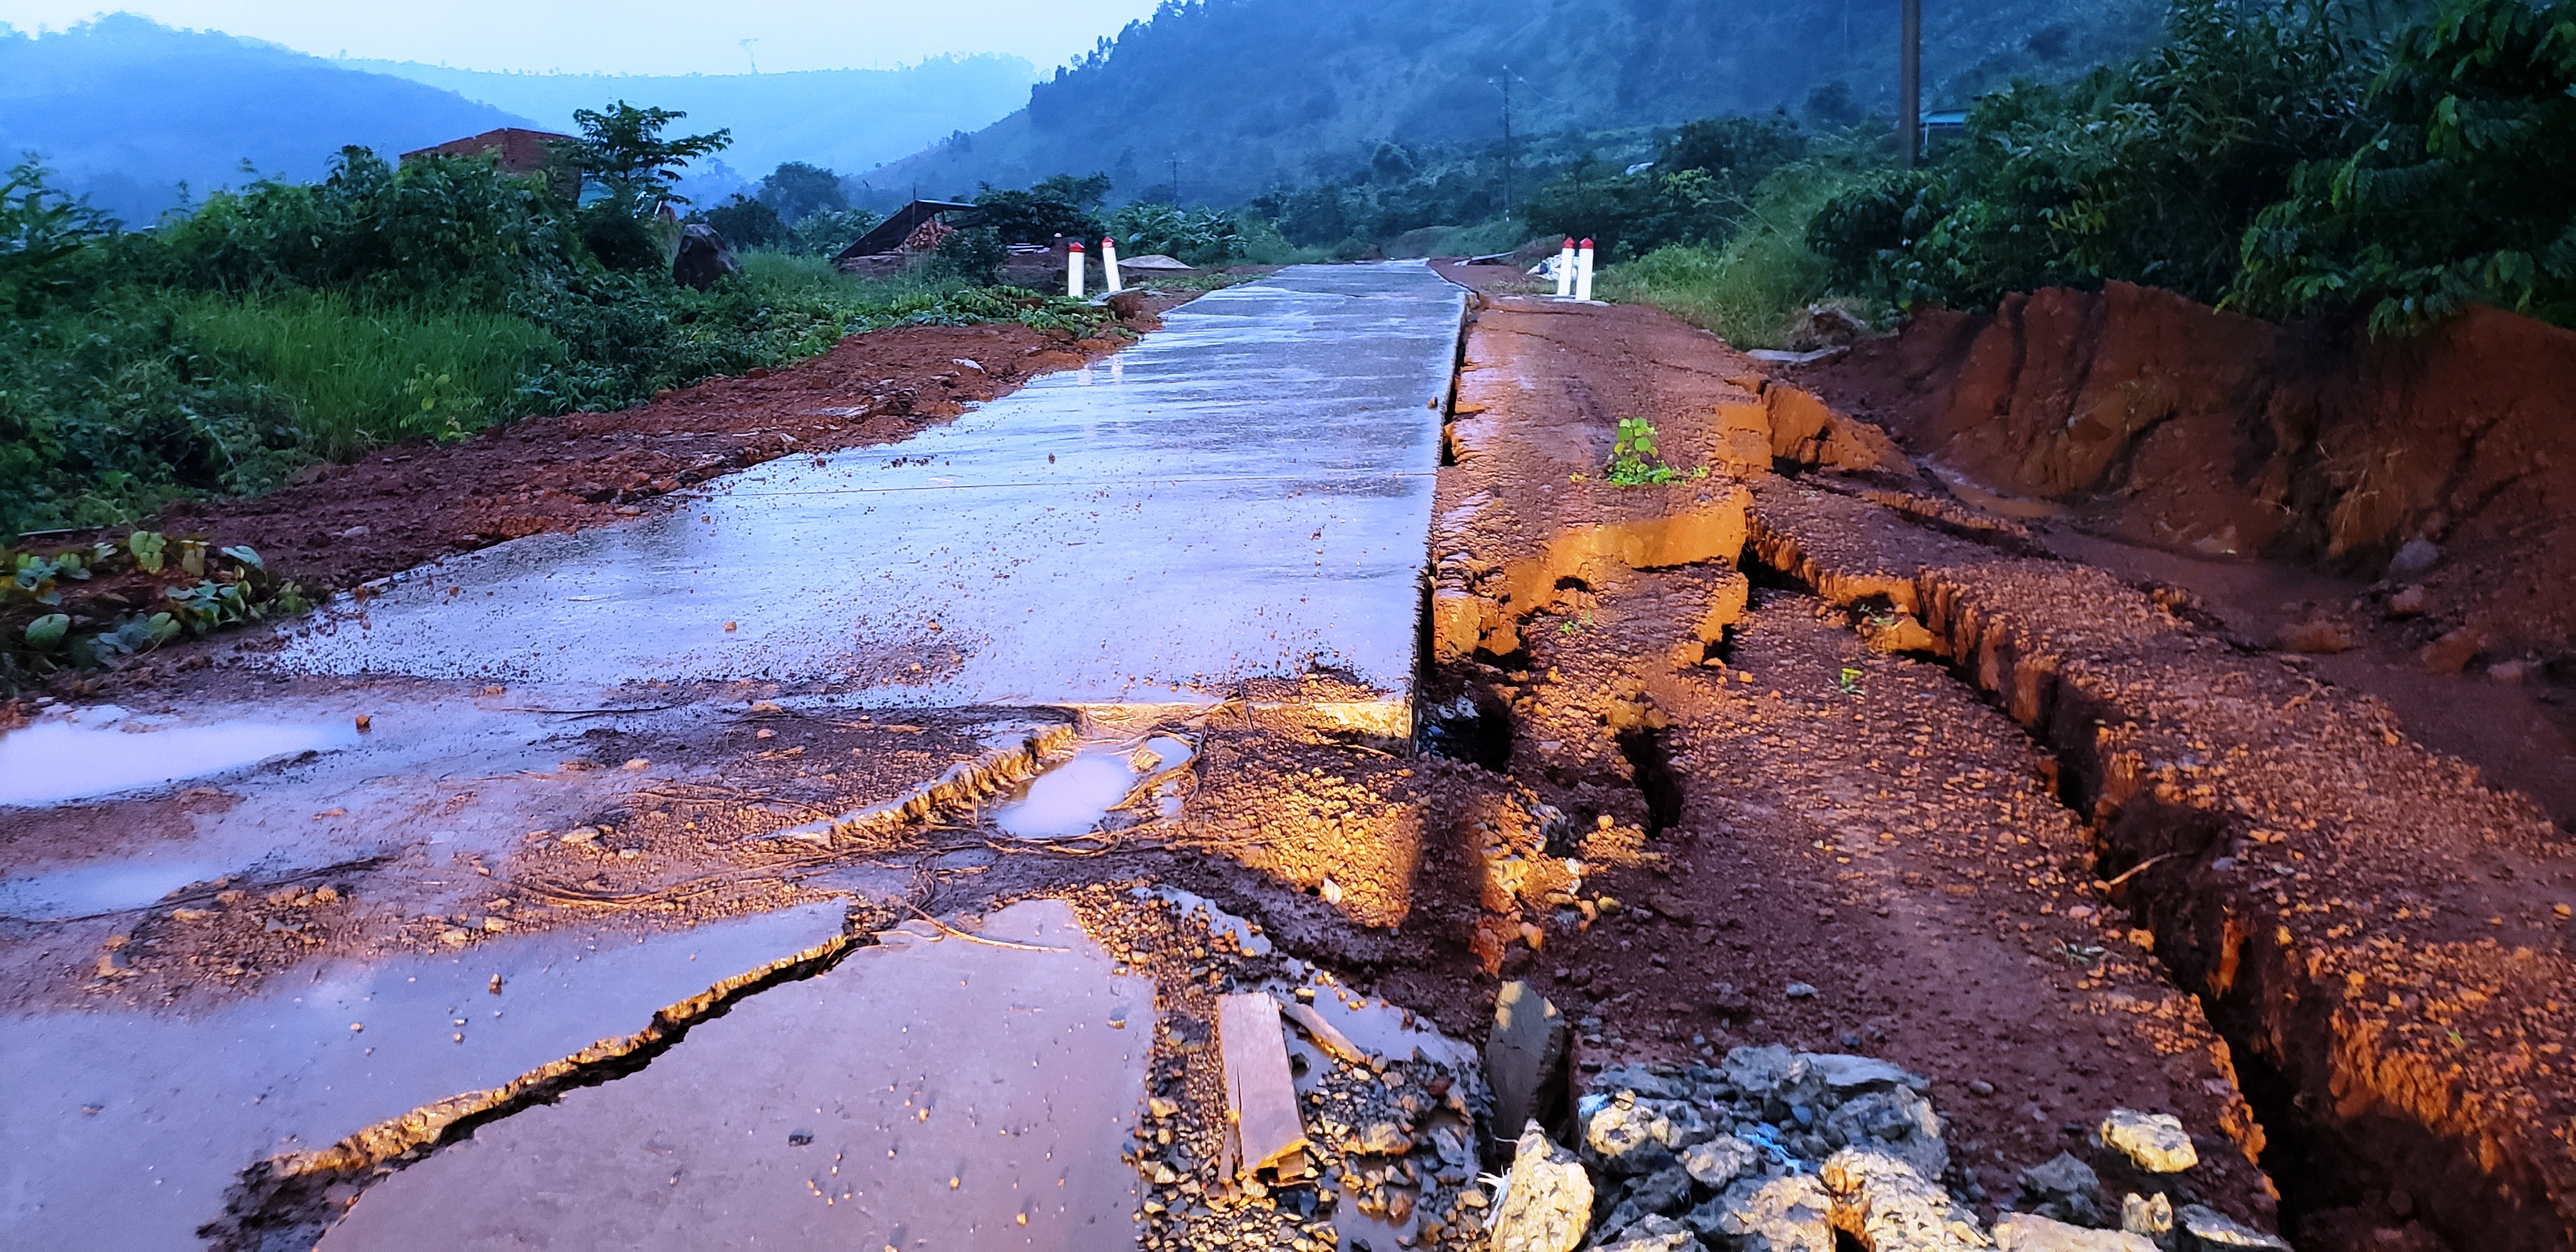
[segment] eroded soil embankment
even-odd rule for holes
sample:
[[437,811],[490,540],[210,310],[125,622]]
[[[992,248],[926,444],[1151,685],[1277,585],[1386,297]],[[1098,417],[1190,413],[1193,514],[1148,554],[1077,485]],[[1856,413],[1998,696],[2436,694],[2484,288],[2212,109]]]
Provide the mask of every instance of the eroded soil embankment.
[[[1662,828],[1646,796],[1650,773],[1694,804],[1786,793],[1716,824],[1731,853],[1783,843],[1827,853],[1846,898],[1815,902],[1822,881],[1770,878],[1759,864],[1727,868],[1771,890],[1711,903],[1743,923],[1755,958],[1817,956],[1804,916],[1847,926],[1868,863],[1833,833],[1920,835],[1883,821],[1900,789],[1872,778],[1871,718],[1782,703],[1805,719],[1763,725],[1760,699],[1734,716],[1754,729],[1748,770],[1729,779],[1675,681],[1714,660],[1741,664],[1773,627],[1762,579],[1820,593],[1874,644],[1944,662],[2035,735],[2042,806],[2002,812],[2004,828],[2035,845],[1956,839],[1944,862],[1900,869],[1883,906],[2022,887],[2069,892],[1998,909],[2046,928],[2080,909],[2094,936],[2063,941],[2073,949],[2146,950],[2225,1041],[2220,1059],[2262,1116],[2238,1141],[2274,1168],[2293,1232],[2321,1246],[2559,1247],[2570,1237],[2576,1077],[2568,1071],[2569,901],[2576,893],[2562,842],[2534,806],[2408,739],[2383,704],[2318,682],[2287,661],[2246,652],[2181,599],[2139,591],[2098,570],[2042,558],[2030,531],[1947,500],[1900,458],[1871,475],[1749,478],[1754,611],[1713,634],[1675,627],[1741,593],[1703,587],[1650,609],[1631,588],[1671,579],[1606,563],[1559,578],[1546,605],[1453,606],[1448,620],[1517,621],[1514,632],[1453,633],[1443,669],[1489,724],[1481,738],[1512,744],[1514,770],[1557,804],[1602,796],[1605,830],[1634,823],[1677,880],[1692,877],[1666,831],[1708,841],[1696,817]],[[1674,460],[1717,459],[1751,413],[1776,423],[1787,390],[1735,378],[1717,345],[1651,344],[1651,314],[1608,309],[1584,348],[1512,366],[1519,388],[1626,389],[1612,404],[1539,403],[1569,427],[1537,442],[1523,486],[1481,484],[1442,501],[1442,524],[1477,523],[1501,533],[1535,521],[1533,554],[1569,519],[1567,477],[1607,451],[1610,419],[1641,414],[1659,422]],[[1562,659],[1567,642],[1636,631],[1624,612],[1639,609],[1672,649],[1633,646],[1624,686],[1587,696]],[[1499,602],[1509,561],[1445,533],[1436,548],[1451,596]],[[1567,309],[1546,308],[1507,327],[1487,309],[1476,342],[1586,338]],[[2074,1071],[2102,1062],[2063,1004],[2028,1027]],[[2057,800],[2086,820],[2062,856],[2033,858]],[[1855,641],[1833,685],[1873,691],[1890,682]],[[1491,421],[1473,395],[1497,364],[1471,346],[1461,420]],[[1582,976],[1585,960],[1553,935],[1534,972]],[[1850,420],[1825,410],[1820,447],[1843,435],[1856,468],[1870,459]],[[1823,1007],[1823,995],[1779,1006],[1733,990],[1766,1023]],[[1905,1057],[1942,1081],[1971,1082],[1958,1059]],[[1614,752],[1623,724],[1650,732],[1661,752]],[[1954,770],[1961,746],[1935,742],[1919,761],[1935,773]],[[1698,887],[1671,892],[1676,916],[1693,916]],[[1992,777],[1952,774],[1968,791],[1994,797]],[[1797,672],[1794,649],[1762,664]],[[1892,983],[1920,985],[1927,962]],[[1653,986],[1691,985],[1655,969]]]
[[2296,1233],[2330,1247],[2416,1219],[2455,1248],[2553,1248],[2576,1236],[2576,1076],[2564,1051],[2576,1028],[2566,992],[2576,978],[2566,906],[2576,887],[2562,840],[2529,800],[2482,787],[2472,771],[2405,738],[2383,705],[2321,684],[2274,659],[2243,654],[2097,569],[2014,557],[1911,526],[1889,526],[1886,509],[1836,492],[1781,481],[1758,492],[1752,544],[1765,563],[1821,585],[1870,586],[1894,608],[1918,615],[1938,651],[2057,755],[2063,795],[2092,818],[2096,876],[2152,940],[2158,959],[2235,1047],[2241,1075],[2276,1149],[2266,1153]]
[[2167,292],[2114,282],[2098,293],[2056,289],[2008,296],[1992,314],[1923,313],[1895,335],[1797,372],[1797,379],[1841,408],[1883,425],[1912,452],[1990,489],[2067,506],[2080,523],[2134,543],[2205,555],[2256,555],[2308,562],[2387,583],[2373,591],[2384,603],[2413,583],[2424,590],[2398,606],[2409,641],[2418,648],[2451,636],[2437,661],[2455,670],[2482,653],[2499,662],[2530,653],[2566,660],[2576,621],[2576,334],[2483,305],[2420,337],[2371,339],[2358,328],[2304,324],[2279,326],[2210,309]]

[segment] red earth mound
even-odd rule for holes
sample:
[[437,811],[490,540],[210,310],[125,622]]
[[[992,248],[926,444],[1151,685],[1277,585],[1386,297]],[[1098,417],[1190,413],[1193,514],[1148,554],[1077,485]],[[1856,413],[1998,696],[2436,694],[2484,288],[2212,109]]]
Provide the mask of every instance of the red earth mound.
[[2114,282],[2100,292],[2053,289],[2008,297],[1992,314],[1924,313],[1895,334],[1798,373],[1834,406],[1880,423],[1947,477],[2064,510],[2078,525],[2125,541],[2209,556],[2244,555],[2294,561],[2369,580],[2441,669],[2529,654],[2565,658],[2576,628],[2576,333],[2484,306],[2418,338],[2372,338],[2354,326],[2274,325],[2213,309],[2163,291]]

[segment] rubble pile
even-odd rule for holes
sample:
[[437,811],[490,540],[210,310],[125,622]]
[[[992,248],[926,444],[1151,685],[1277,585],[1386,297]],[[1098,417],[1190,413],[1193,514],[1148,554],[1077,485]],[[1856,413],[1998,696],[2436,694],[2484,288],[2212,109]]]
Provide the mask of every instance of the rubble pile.
[[[1364,1245],[1377,1251],[1484,1248],[1486,1193],[1476,1186],[1475,1125],[1492,1107],[1476,1067],[1436,1058],[1415,1047],[1396,1055],[1356,1045],[1315,1008],[1316,1000],[1345,994],[1330,976],[1294,959],[1279,959],[1259,929],[1183,892],[1138,890],[1087,896],[1095,906],[1085,924],[1126,967],[1156,977],[1160,1015],[1146,1109],[1131,1156],[1143,1184],[1137,1245],[1150,1250],[1252,1248],[1321,1252]],[[1248,1167],[1226,1133],[1244,1111],[1233,1104],[1241,1092],[1226,1076],[1217,1002],[1239,995],[1273,996],[1292,1031],[1287,1052],[1303,1146],[1279,1160]]]
[[1492,1248],[1510,1252],[1831,1252],[1850,1245],[1876,1252],[2200,1252],[2204,1249],[2288,1249],[2288,1245],[2199,1204],[2185,1172],[2199,1159],[2180,1121],[2169,1116],[2115,1109],[2094,1137],[2098,1152],[2153,1193],[2128,1192],[2116,1210],[2102,1201],[2103,1180],[2072,1153],[2022,1172],[2018,1208],[1987,1226],[1971,1205],[1983,1195],[1954,1195],[1943,1182],[1952,1172],[1941,1119],[1925,1094],[1929,1080],[1865,1056],[1803,1053],[1772,1046],[1735,1048],[1716,1066],[1629,1065],[1603,1069],[1576,1104],[1574,1151],[1557,1148],[1535,1122],[1527,1124],[1495,1208]]

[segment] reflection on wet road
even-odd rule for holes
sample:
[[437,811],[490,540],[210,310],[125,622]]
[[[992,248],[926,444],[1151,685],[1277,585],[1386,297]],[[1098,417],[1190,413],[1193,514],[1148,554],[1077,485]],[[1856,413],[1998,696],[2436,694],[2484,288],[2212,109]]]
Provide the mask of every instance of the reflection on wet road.
[[498,1085],[605,1038],[640,1031],[656,1010],[700,993],[718,981],[827,940],[842,929],[842,906],[822,904],[650,938],[565,931],[490,942],[464,954],[397,958],[371,966],[330,962],[280,980],[256,998],[197,1013],[120,1011],[61,1013],[0,1019],[0,1073],[9,1074],[10,1097],[0,1101],[0,1247],[174,1248],[194,1245],[194,1229],[223,1215],[226,1190],[244,1168],[275,1153],[319,1149],[363,1127],[445,1097]]
[[1440,428],[1464,294],[1417,263],[1299,269],[1200,298],[1106,368],[1056,374],[902,445],[778,463],[725,480],[710,499],[631,526],[519,540],[409,574],[331,632],[302,637],[273,664],[308,671],[613,684],[639,678],[739,677],[853,682],[879,705],[1090,703],[1184,699],[1249,678],[1337,668],[1380,694],[1408,691]]
[[1119,1157],[1139,1113],[1155,1017],[1152,981],[1113,973],[1111,957],[1082,932],[1069,905],[1044,899],[993,914],[979,934],[1029,946],[1008,949],[947,937],[919,923],[894,931],[824,974],[752,997],[640,1072],[484,1127],[472,1138],[375,1186],[319,1246],[331,1252],[418,1248],[431,1229],[440,1248],[467,1250],[537,1247],[1098,1248],[1132,1246],[1137,1174]]

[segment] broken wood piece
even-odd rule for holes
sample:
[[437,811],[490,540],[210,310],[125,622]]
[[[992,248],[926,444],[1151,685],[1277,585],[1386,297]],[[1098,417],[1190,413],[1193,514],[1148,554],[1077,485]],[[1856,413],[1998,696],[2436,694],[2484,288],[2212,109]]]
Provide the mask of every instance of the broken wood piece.
[[1300,1027],[1317,1046],[1337,1060],[1356,1065],[1366,1065],[1369,1057],[1336,1028],[1312,1005],[1300,1002],[1277,1001],[1285,1014]]
[[1289,1062],[1279,1002],[1265,992],[1218,996],[1218,1036],[1227,1097],[1229,1136],[1239,1150],[1235,1156],[1235,1168],[1247,1174],[1276,1164],[1307,1147]]

